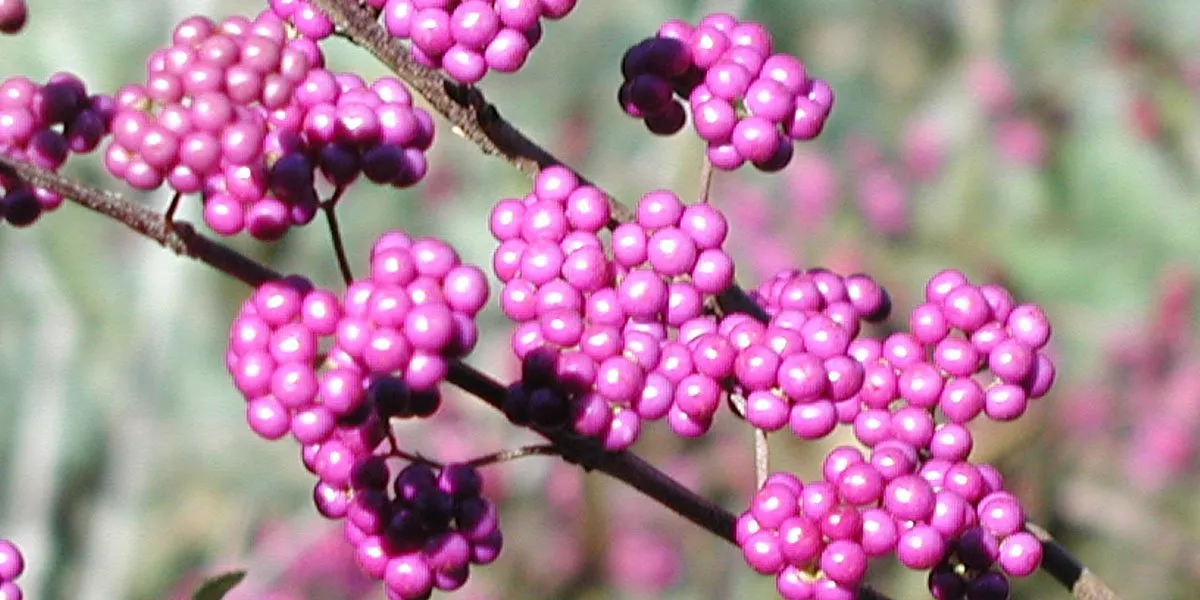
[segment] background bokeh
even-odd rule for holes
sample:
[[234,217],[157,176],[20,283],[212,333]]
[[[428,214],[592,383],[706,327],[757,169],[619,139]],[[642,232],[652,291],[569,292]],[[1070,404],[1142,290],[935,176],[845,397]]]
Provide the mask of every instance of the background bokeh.
[[[891,290],[900,327],[931,274],[943,268],[960,268],[977,281],[1006,282],[1020,300],[1041,302],[1054,323],[1060,382],[1022,421],[978,430],[976,457],[1000,465],[1033,514],[1128,599],[1194,599],[1200,586],[1200,483],[1195,461],[1200,430],[1200,376],[1194,290],[1200,267],[1200,40],[1194,1],[760,1],[584,0],[568,19],[551,25],[523,73],[486,78],[481,87],[505,117],[626,202],[655,187],[695,196],[703,148],[691,134],[655,139],[615,103],[621,53],[667,19],[724,10],[766,22],[781,47],[835,86],[838,101],[823,137],[803,147],[783,174],[718,173],[713,201],[730,213],[740,281],[749,284],[779,266],[818,266],[872,273]],[[79,207],[68,205],[28,230],[0,230],[0,533],[23,546],[29,565],[21,584],[31,599],[182,598],[207,574],[245,567],[250,576],[231,598],[381,598],[380,589],[356,574],[338,530],[311,509],[311,481],[292,442],[265,443],[245,427],[242,400],[229,383],[223,360],[228,323],[248,290],[201,265],[178,257]],[[547,459],[531,458],[492,469],[488,487],[505,502],[506,550],[497,564],[475,571],[461,598],[771,598],[773,583],[745,569],[740,553],[608,479]],[[21,36],[0,38],[0,77],[24,74],[41,81],[58,69],[77,72],[93,89],[111,91],[144,75],[144,56],[165,42],[173,23],[194,12],[217,16],[260,11],[266,3],[246,0],[66,0],[32,2],[30,25]],[[524,194],[529,181],[442,127],[427,181],[410,192],[355,190],[340,212],[351,255],[361,269],[371,239],[388,226],[449,238],[469,261],[489,265],[488,206],[500,197]],[[645,434],[636,450],[739,513],[754,483],[749,432],[726,418],[704,442],[683,443],[658,428]],[[454,395],[436,423],[399,429],[410,450],[459,460],[532,441],[482,404]],[[276,266],[333,286],[338,280],[325,231],[312,226],[271,247],[236,239],[235,246]],[[802,445],[780,437],[773,442],[775,466],[815,477],[823,451],[849,437]],[[514,365],[505,355],[507,328],[493,308],[482,325],[490,334],[472,361],[507,381]],[[897,599],[923,597],[923,578],[880,562],[870,579]],[[365,54],[336,39],[328,44],[331,65],[375,77],[383,71]],[[1066,598],[1066,592],[1040,573],[1021,585],[1018,598]],[[83,158],[68,170],[94,183],[125,191]],[[140,200],[162,208],[167,198],[150,194]]]

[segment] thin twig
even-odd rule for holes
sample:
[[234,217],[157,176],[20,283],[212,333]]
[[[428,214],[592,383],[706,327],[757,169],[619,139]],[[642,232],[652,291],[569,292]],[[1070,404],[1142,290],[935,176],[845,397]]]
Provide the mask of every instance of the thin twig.
[[756,490],[761,489],[769,473],[770,455],[767,433],[764,429],[755,426],[754,430],[754,452],[755,462]]
[[172,197],[170,202],[164,214],[164,219],[169,225],[174,221],[174,217],[182,198],[182,193],[177,191]]
[[[755,489],[752,494],[762,487],[769,472],[769,448],[766,431],[756,427],[752,427],[753,433],[755,477]],[[742,394],[732,393],[728,395],[729,404],[734,412],[744,420],[746,416],[747,408],[746,399]]]
[[349,285],[354,279],[351,267],[347,257],[336,213],[337,202],[340,198],[345,188],[339,187],[330,199],[321,203],[321,208],[325,215],[339,269],[345,284]]
[[196,232],[195,227],[185,221],[167,222],[164,214],[126,199],[119,194],[94,188],[52,172],[43,170],[24,161],[13,159],[0,152],[0,164],[10,168],[22,180],[31,185],[57,193],[76,203],[120,222],[137,234],[155,241],[176,254],[197,259],[251,286],[257,286],[263,282],[281,277],[278,272],[218,242]]
[[708,203],[714,179],[714,168],[712,163],[705,155],[699,177],[700,183],[698,202],[703,203]]
[[474,467],[478,467],[507,462],[518,459],[533,456],[549,456],[558,457],[562,455],[559,448],[552,444],[536,444],[503,450],[469,460],[464,463]]

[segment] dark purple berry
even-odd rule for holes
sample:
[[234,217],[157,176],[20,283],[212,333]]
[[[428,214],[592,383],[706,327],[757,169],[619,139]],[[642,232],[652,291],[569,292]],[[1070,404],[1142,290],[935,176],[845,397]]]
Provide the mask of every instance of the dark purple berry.
[[1011,592],[1008,578],[998,572],[990,571],[981,574],[967,585],[966,600],[1009,600]]

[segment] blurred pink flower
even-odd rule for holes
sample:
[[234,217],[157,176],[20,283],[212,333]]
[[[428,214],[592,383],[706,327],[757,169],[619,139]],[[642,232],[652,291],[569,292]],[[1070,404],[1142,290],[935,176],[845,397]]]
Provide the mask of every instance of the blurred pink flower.
[[1015,93],[1011,75],[1007,66],[1000,60],[996,58],[975,58],[968,63],[966,75],[970,93],[978,99],[986,112],[991,115],[1003,114],[1011,110],[1015,102]]
[[860,210],[869,227],[879,233],[890,236],[899,236],[908,233],[910,227],[909,202],[909,192],[892,170],[886,167],[878,166],[859,175],[857,199]]
[[785,171],[786,190],[790,201],[787,223],[800,230],[810,232],[826,228],[841,194],[839,176],[836,167],[831,159],[821,152],[798,151],[789,167]]
[[1045,161],[1047,150],[1047,142],[1045,134],[1041,127],[1032,118],[1015,116],[1002,120],[996,127],[996,141],[1000,152],[1003,157],[1013,162],[1033,167],[1041,166]]
[[927,119],[923,120],[911,120],[903,132],[901,143],[902,161],[907,172],[917,181],[929,181],[940,173],[943,164],[946,140],[940,122]]
[[682,571],[682,560],[680,548],[667,536],[635,523],[612,532],[607,553],[607,570],[611,583],[616,587],[636,592],[661,593],[672,586],[679,578]]

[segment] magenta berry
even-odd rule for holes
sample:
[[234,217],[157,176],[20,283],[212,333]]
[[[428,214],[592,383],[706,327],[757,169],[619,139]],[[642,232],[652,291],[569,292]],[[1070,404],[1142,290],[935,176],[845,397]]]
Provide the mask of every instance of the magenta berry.
[[0,0],[0,33],[9,34],[16,34],[22,30],[27,20],[28,12],[26,4],[24,0]]

